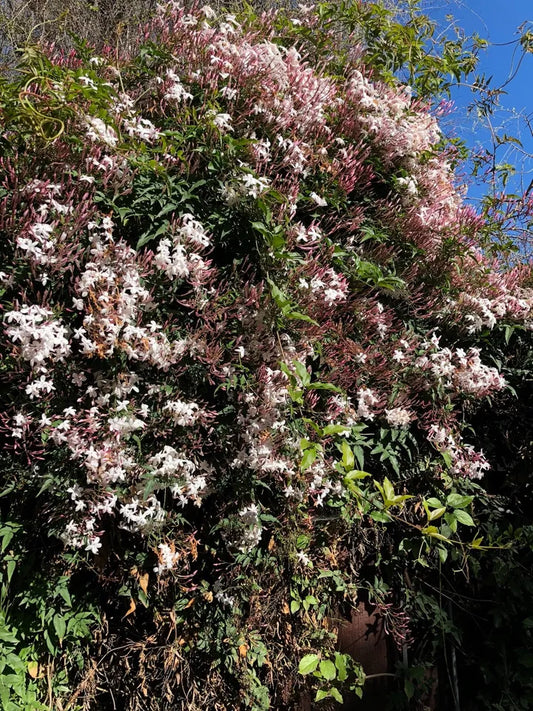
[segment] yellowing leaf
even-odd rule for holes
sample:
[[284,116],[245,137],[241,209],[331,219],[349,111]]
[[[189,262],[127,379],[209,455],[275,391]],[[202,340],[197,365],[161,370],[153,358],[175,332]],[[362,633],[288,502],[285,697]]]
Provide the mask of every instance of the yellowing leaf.
[[136,608],[136,604],[134,600],[132,599],[130,599],[130,605],[128,610],[124,616],[124,618],[135,612]]
[[42,676],[42,670],[40,667],[39,663],[35,661],[32,661],[28,663],[28,672],[31,677],[31,678],[35,679],[41,676]]
[[428,520],[430,521],[435,520],[441,517],[446,511],[446,507],[440,507],[428,512]]
[[149,575],[150,574],[146,573],[139,577],[139,585],[145,594],[146,596],[147,592],[148,585],[149,579]]

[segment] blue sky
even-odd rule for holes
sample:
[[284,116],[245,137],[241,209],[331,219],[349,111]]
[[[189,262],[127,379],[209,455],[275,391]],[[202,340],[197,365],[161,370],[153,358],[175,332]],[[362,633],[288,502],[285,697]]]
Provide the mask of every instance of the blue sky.
[[[516,69],[521,54],[515,41],[528,29],[533,31],[533,0],[422,0],[421,7],[425,13],[438,22],[437,34],[450,31],[451,25],[447,15],[453,15],[456,24],[464,29],[466,36],[476,32],[490,43],[488,48],[482,52],[476,73],[493,76],[491,86],[495,88],[506,82]],[[527,125],[526,116],[533,120],[533,53],[525,54],[515,76],[505,88],[506,94],[500,98],[500,107],[493,119],[493,126],[501,136],[504,132],[522,140],[524,152],[533,154],[533,137]],[[446,128],[465,139],[469,146],[483,145],[491,148],[490,131],[479,122],[474,114],[467,115],[466,109],[472,98],[470,90],[466,87],[458,87],[451,94],[457,108],[448,120]],[[500,147],[497,154],[498,162],[510,162],[517,165],[518,175],[509,182],[508,189],[518,192],[527,188],[533,178],[533,160],[518,151]],[[486,187],[471,185],[469,195],[475,201],[486,191]]]

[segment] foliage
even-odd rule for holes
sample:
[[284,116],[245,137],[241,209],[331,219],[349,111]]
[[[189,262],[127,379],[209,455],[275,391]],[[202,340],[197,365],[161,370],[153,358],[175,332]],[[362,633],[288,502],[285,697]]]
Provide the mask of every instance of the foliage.
[[463,202],[454,171],[458,151],[440,133],[438,97],[475,64],[475,48],[448,44],[441,56],[423,51],[432,25],[414,11],[406,24],[375,3],[321,3],[313,8],[259,14],[248,6],[238,17],[206,7],[162,6],[128,51],[79,45],[72,53],[28,46],[15,73],[2,77],[1,240],[6,263],[1,275],[2,355],[6,407],[0,421],[4,455],[0,528],[3,544],[1,619],[6,648],[0,661],[5,708],[105,708],[120,696],[126,709],[295,709],[306,692],[327,709],[349,692],[363,693],[365,676],[360,664],[337,649],[334,623],[363,597],[378,605],[398,654],[413,656],[400,685],[404,704],[423,703],[422,665],[438,665],[464,643],[455,613],[443,605],[443,579],[460,595],[475,594],[467,572],[485,566],[496,583],[504,577],[490,551],[530,545],[527,526],[502,531],[484,477],[496,460],[484,454],[493,432],[475,424],[479,413],[524,387],[530,370],[516,368],[514,332],[528,348],[533,302],[527,266],[507,267],[482,249],[487,222]]

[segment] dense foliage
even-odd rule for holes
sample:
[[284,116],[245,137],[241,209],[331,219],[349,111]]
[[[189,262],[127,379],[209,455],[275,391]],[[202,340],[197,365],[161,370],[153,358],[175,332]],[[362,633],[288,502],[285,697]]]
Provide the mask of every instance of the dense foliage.
[[[439,692],[447,709],[458,702],[457,672],[464,668],[461,692],[476,709],[478,688],[469,689],[471,615],[488,614],[481,602],[488,594],[502,624],[521,625],[505,709],[517,684],[528,709],[531,620],[523,603],[532,580],[522,574],[511,599],[501,586],[531,555],[532,532],[526,508],[506,511],[530,473],[515,466],[531,445],[515,442],[505,429],[511,420],[528,436],[532,294],[528,266],[507,267],[484,249],[491,221],[465,204],[454,170],[461,153],[438,129],[449,74],[460,75],[475,65],[475,53],[453,43],[438,57],[427,52],[428,25],[415,16],[404,25],[378,4],[327,3],[259,16],[250,8],[239,15],[169,4],[144,27],[133,50],[26,48],[17,71],[1,79],[0,223],[4,264],[1,272],[3,411],[0,421],[3,442],[1,490],[0,697],[4,709],[115,709],[115,697],[128,709],[297,709],[305,693],[334,706],[346,691],[362,696],[365,675],[357,660],[335,649],[339,623],[361,599],[372,603],[383,618],[399,665],[389,698],[393,708],[423,706],[431,667],[439,668]],[[485,674],[492,661],[479,658],[475,673]],[[495,654],[509,646],[493,635]]]

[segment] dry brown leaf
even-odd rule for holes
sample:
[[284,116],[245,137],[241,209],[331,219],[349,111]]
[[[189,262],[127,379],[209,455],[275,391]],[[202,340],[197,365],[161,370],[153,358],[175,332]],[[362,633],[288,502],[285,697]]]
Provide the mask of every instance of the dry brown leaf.
[[245,657],[246,657],[249,646],[248,644],[244,643],[239,646],[239,655],[244,658]]

